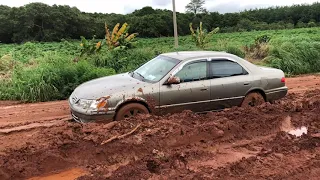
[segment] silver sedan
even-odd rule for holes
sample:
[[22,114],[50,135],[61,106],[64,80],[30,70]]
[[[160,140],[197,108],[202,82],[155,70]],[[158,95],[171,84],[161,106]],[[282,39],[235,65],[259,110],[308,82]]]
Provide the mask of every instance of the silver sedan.
[[223,52],[201,51],[192,51],[188,52],[176,52],[161,54],[143,65],[134,71],[92,80],[83,84],[76,88],[69,98],[69,102],[73,119],[79,122],[87,122],[97,120],[121,120],[142,113],[148,113],[163,114],[179,112],[186,110],[191,110],[195,112],[204,112],[239,106],[247,107],[260,105],[264,102],[271,102],[279,99],[283,97],[287,94],[288,89],[285,84],[285,76],[282,70],[272,68],[257,66],[237,56]]

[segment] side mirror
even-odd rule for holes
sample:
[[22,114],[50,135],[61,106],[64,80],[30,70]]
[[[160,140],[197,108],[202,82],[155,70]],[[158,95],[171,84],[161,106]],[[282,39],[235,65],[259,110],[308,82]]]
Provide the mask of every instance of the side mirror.
[[167,85],[176,84],[180,84],[181,83],[180,78],[175,76],[171,76],[167,81],[166,85],[167,83]]

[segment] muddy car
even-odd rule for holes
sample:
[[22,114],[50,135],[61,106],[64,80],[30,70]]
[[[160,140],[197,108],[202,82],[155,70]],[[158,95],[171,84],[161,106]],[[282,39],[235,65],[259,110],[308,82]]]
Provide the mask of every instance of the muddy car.
[[272,68],[257,66],[237,56],[223,52],[199,51],[193,51],[189,52],[176,52],[161,54],[143,65],[134,71],[92,80],[81,85],[74,90],[69,99],[69,103],[73,120],[80,122],[88,122],[98,120],[120,120],[134,116],[140,113],[148,113],[163,114],[179,112],[186,110],[190,110],[196,112],[205,112],[238,106],[246,107],[259,105],[265,102],[272,102],[281,98],[287,94],[288,89],[285,84],[285,76],[282,70]]

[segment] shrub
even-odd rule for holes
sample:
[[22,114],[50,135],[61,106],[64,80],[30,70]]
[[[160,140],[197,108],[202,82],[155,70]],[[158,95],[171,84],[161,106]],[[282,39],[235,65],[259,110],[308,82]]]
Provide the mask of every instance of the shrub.
[[104,64],[105,67],[109,67],[116,70],[117,73],[120,73],[129,71],[133,70],[139,66],[155,57],[157,52],[156,52],[151,49],[147,48],[145,49],[134,49],[123,51],[113,51],[109,52],[106,56],[99,57],[104,60],[102,61],[106,64]]
[[13,51],[16,52],[12,54],[13,59],[23,62],[25,62],[30,61],[28,60],[35,58],[43,56],[41,54],[41,50],[37,47],[36,43],[28,42],[27,42],[22,45],[15,47]]
[[265,61],[271,66],[277,68],[281,69],[286,73],[295,75],[300,74],[319,72],[320,70],[320,42],[309,42],[303,41],[301,42],[286,42],[279,46],[275,47],[273,46],[270,51],[270,56],[267,57]]
[[1,92],[0,99],[5,99],[18,100],[30,102],[39,101],[45,101],[66,99],[78,85],[86,81],[96,78],[113,74],[115,73],[113,69],[98,68],[86,61],[80,61],[76,64],[70,60],[53,53],[47,53],[43,58],[39,59],[39,66],[28,68],[21,66],[15,68],[11,81],[0,85]]
[[96,40],[95,41],[95,36],[94,36],[91,41],[90,39],[89,41],[84,38],[86,37],[81,36],[81,45],[80,43],[81,48],[80,52],[80,57],[84,55],[91,55],[97,53],[101,50],[103,44],[102,44],[103,42],[101,41],[95,42]]
[[12,70],[13,70],[14,66],[17,64],[17,60],[16,62],[12,57],[11,54],[6,54],[8,55],[5,55],[1,57],[0,58],[0,72],[6,72]]
[[245,53],[239,48],[235,46],[227,46],[226,51],[227,52],[238,56],[242,58],[246,57],[245,56]]
[[267,35],[264,35],[256,37],[255,41],[255,45],[256,44],[268,43],[271,39],[271,37]]
[[219,31],[219,28],[215,28],[215,29],[208,33],[206,32],[208,31],[204,30],[203,31],[202,22],[200,22],[200,26],[195,30],[194,30],[191,22],[189,26],[190,27],[191,35],[192,39],[196,45],[196,46],[202,48],[203,50],[206,46],[211,36]]
[[133,46],[133,42],[138,33],[129,34],[128,32],[130,28],[130,26],[126,23],[123,24],[119,30],[120,23],[118,23],[118,25],[117,23],[110,34],[110,32],[107,25],[105,25],[106,35],[106,41],[109,49],[116,49],[114,48],[123,49],[132,48]]
[[268,56],[269,50],[269,42],[271,39],[271,37],[267,35],[264,35],[256,37],[254,44],[244,46],[245,55],[249,58],[252,59],[257,59],[261,60]]

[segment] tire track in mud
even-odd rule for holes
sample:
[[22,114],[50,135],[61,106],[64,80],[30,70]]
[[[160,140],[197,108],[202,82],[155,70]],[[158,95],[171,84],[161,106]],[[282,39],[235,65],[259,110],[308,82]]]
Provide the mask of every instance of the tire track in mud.
[[10,126],[10,125],[5,126],[1,127],[0,125],[0,134],[6,134],[18,132],[23,131],[27,131],[32,129],[39,128],[43,127],[48,128],[53,126],[57,126],[62,124],[66,121],[67,121],[71,120],[69,116],[63,116],[60,118],[55,119],[57,120],[51,120],[51,119],[45,122],[41,121],[30,122],[26,123],[15,124]]
[[[225,111],[198,115],[187,111],[179,114],[175,114],[162,117],[145,116],[125,121],[117,122],[113,125],[92,123],[84,125],[69,122],[69,111],[65,101],[48,103],[40,103],[42,109],[36,104],[0,107],[5,113],[0,120],[0,131],[5,131],[0,134],[0,179],[17,179],[53,177],[58,179],[67,174],[79,172],[79,179],[174,179],[237,179],[241,178],[254,179],[264,179],[270,177],[277,179],[305,178],[309,179],[316,178],[319,171],[319,137],[320,121],[319,117],[320,107],[320,90],[304,91],[299,91],[297,86],[290,89],[295,91],[273,105],[265,104],[257,108],[245,109],[236,107]],[[308,130],[308,135],[301,138],[295,138],[285,133],[281,133],[283,122],[289,116],[293,127],[307,126]],[[303,79],[299,78],[291,82],[306,83],[304,87],[319,88],[314,86],[320,79],[316,76],[308,76]],[[101,145],[105,140],[128,133],[138,125],[142,124],[133,134],[125,138]],[[306,176],[303,171],[309,172]]]
[[69,117],[71,119],[70,113],[67,101],[56,101],[54,102],[35,103],[29,104],[20,104],[14,103],[10,105],[4,106],[0,106],[0,113],[1,111],[0,120],[0,128],[1,128],[8,126],[12,126],[10,127],[24,125],[37,122],[42,122],[51,121],[57,119],[65,118]]
[[[318,171],[319,149],[319,137],[313,136],[319,133],[320,125],[319,117],[320,107],[319,89],[301,94],[293,94],[274,104],[265,104],[257,108],[244,109],[236,107],[226,111],[198,115],[188,111],[178,114],[168,115],[163,117],[145,116],[125,121],[116,122],[112,125],[94,123],[84,125],[65,121],[58,125],[47,127],[40,127],[8,134],[0,136],[0,179],[22,179],[50,175],[56,177],[69,171],[73,168],[83,169],[87,174],[78,179],[149,179],[176,179],[226,179],[249,178],[264,179],[268,177],[280,178],[301,177],[301,169],[310,172],[308,176],[311,180]],[[296,138],[281,131],[283,124],[289,115],[291,125],[295,127],[306,126],[309,134],[300,138]],[[142,124],[133,134],[122,139],[113,141],[103,145],[101,143],[113,137],[123,135],[133,130],[138,124]],[[291,170],[285,169],[287,173],[277,170],[292,166]]]

